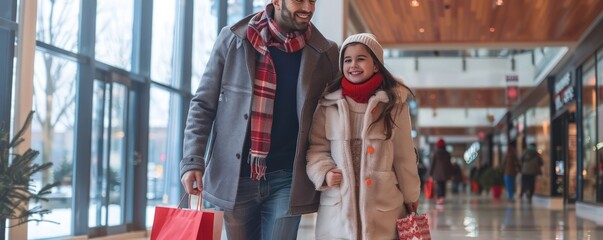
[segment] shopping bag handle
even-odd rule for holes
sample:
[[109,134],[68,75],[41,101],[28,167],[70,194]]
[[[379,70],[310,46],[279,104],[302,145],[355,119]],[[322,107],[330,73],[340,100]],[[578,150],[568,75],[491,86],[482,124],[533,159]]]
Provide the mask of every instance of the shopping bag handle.
[[[186,196],[188,195],[189,197],[189,204],[191,200],[191,195],[187,193],[184,193],[178,205],[179,210],[181,207],[182,209],[182,203]],[[202,198],[200,193],[198,196],[198,198],[197,205],[195,209],[196,210],[201,210],[202,208],[202,204],[201,206]]]

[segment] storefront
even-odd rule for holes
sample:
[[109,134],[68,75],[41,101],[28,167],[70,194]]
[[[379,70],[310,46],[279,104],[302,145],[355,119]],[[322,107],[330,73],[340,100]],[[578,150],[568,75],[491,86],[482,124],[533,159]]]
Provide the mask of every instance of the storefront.
[[591,56],[577,69],[576,74],[581,81],[582,107],[581,109],[583,118],[581,123],[582,127],[582,161],[579,162],[579,166],[582,173],[578,180],[581,184],[579,193],[581,201],[587,203],[603,204],[603,140],[603,49],[599,49],[596,53]]
[[549,86],[551,106],[551,132],[550,136],[551,142],[551,149],[550,153],[551,157],[550,166],[546,171],[550,176],[550,181],[549,188],[550,196],[563,197],[563,203],[572,203],[576,201],[577,183],[577,150],[576,98],[577,93],[576,88],[576,82],[571,71],[560,74],[559,77],[553,77],[549,78]]
[[556,73],[554,79],[550,80],[555,86],[551,88],[552,114],[552,154],[558,166],[552,173],[557,177],[556,181],[561,183],[556,188],[552,188],[552,194],[563,196],[565,204],[576,202],[576,212],[579,217],[587,218],[599,222],[603,222],[603,216],[599,213],[603,211],[603,30],[603,20],[600,20],[575,50],[571,60]]
[[510,112],[507,112],[499,122],[494,128],[490,134],[491,138],[493,152],[491,160],[491,166],[498,166],[503,163],[507,153],[508,142],[509,136],[509,127],[513,125],[510,124]]
[[561,194],[552,190],[558,188],[558,178],[554,173],[556,169],[554,158],[551,153],[551,137],[552,133],[551,118],[551,94],[549,91],[551,80],[543,80],[510,112],[511,118],[508,134],[510,142],[516,142],[518,156],[521,156],[530,144],[535,144],[538,151],[542,157],[544,164],[542,168],[542,174],[537,176],[534,203],[537,204],[545,205],[551,208],[562,208]]

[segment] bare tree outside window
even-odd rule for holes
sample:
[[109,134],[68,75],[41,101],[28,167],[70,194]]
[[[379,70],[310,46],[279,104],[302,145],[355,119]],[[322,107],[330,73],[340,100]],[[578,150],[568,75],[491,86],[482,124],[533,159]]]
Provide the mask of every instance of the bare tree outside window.
[[205,70],[205,66],[209,59],[213,44],[217,36],[217,0],[210,0],[208,1],[196,1],[194,6],[195,10],[193,28],[193,48],[192,69],[191,90],[194,94],[198,86],[202,75]]
[[[77,69],[73,69],[73,63],[59,58],[48,53],[38,53],[35,57],[38,64],[41,57],[42,63],[35,66],[43,66],[43,70],[36,69],[34,76],[34,106],[35,114],[34,119],[41,127],[41,158],[42,163],[52,162],[53,156],[55,137],[60,132],[73,132],[75,105],[75,73]],[[72,51],[77,50],[77,36],[79,8],[79,1],[73,0],[66,0],[60,1],[51,0],[47,1],[40,1],[37,16],[37,40]],[[42,172],[41,184],[49,184],[52,180],[52,171],[48,169]],[[67,156],[69,162],[72,156]],[[58,159],[55,165],[60,164]]]
[[131,69],[132,40],[133,18],[133,1],[129,0],[125,1],[121,0],[105,0],[101,1],[97,1],[96,42],[95,51],[95,57],[100,61],[127,70]]

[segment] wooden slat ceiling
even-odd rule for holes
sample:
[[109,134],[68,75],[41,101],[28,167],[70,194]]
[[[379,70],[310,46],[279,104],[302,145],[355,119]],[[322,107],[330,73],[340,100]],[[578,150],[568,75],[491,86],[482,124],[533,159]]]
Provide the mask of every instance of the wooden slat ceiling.
[[[411,6],[411,0],[351,0],[351,6],[365,25],[367,31],[374,33],[384,46],[401,46],[405,44],[476,43],[544,43],[565,42],[576,42],[590,25],[603,11],[603,0],[504,0],[501,6],[496,5],[496,0],[417,0],[420,6],[416,7]],[[425,29],[421,34],[420,29]],[[495,29],[492,33],[490,28]]]

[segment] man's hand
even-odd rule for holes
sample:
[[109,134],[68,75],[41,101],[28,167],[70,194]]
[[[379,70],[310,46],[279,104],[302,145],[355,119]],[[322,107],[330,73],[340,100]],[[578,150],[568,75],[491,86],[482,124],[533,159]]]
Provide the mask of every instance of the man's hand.
[[418,199],[417,201],[409,203],[404,203],[405,206],[407,211],[407,215],[417,212],[418,208]]
[[[181,182],[186,192],[191,195],[200,195],[202,191],[203,187],[203,181],[202,179],[203,175],[202,171],[196,170],[192,170],[183,174],[182,179],[181,177]],[[197,188],[194,188],[193,183],[196,183]]]
[[325,181],[326,181],[328,187],[333,187],[338,186],[341,184],[342,176],[342,170],[337,168],[336,168],[334,169],[333,169],[328,172],[327,173]]

